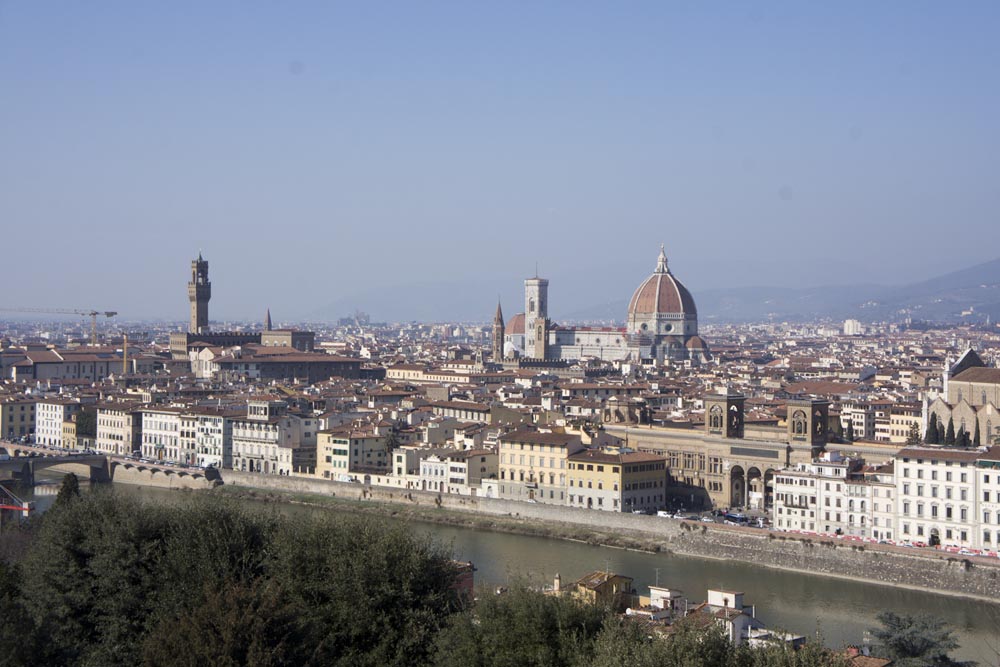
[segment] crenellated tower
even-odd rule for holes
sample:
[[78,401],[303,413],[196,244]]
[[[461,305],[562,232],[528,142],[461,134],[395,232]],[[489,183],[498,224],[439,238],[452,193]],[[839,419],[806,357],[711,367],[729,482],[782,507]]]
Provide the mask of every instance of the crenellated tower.
[[190,305],[190,315],[189,332],[196,334],[209,332],[208,303],[211,297],[211,284],[208,277],[208,261],[203,259],[200,252],[198,258],[191,263],[191,280],[188,284],[188,290]]

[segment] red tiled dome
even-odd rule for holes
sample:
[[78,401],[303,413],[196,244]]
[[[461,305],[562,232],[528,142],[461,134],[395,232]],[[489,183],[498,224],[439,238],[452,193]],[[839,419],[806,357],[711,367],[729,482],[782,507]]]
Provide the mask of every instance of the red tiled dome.
[[525,318],[524,313],[517,313],[511,320],[505,329],[506,334],[510,335],[514,335],[518,334],[523,335],[525,332]]
[[661,249],[656,271],[639,286],[630,301],[627,316],[657,314],[682,314],[696,316],[697,312],[693,298],[689,292],[668,270],[664,253]]

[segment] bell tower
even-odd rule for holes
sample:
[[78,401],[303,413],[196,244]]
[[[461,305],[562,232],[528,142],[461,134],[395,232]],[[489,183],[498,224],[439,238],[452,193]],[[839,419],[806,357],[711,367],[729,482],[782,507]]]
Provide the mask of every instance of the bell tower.
[[745,410],[745,396],[735,394],[705,395],[704,402],[706,412],[705,427],[707,433],[727,438],[744,438]]
[[492,344],[492,363],[501,363],[504,358],[504,349],[505,325],[500,302],[498,301],[497,307],[493,323]]
[[544,358],[546,340],[538,340],[538,322],[542,321],[544,330],[544,324],[547,319],[547,298],[548,280],[537,276],[525,280],[525,356],[532,358]]
[[190,314],[189,333],[207,333],[209,329],[208,304],[211,297],[211,284],[208,278],[208,261],[203,259],[200,252],[198,258],[191,263],[191,280],[188,284],[188,292],[190,304]]

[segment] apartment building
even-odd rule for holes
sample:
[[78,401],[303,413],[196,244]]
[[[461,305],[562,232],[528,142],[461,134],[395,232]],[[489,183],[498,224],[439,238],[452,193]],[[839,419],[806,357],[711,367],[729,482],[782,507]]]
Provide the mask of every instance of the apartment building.
[[37,399],[25,396],[5,396],[0,399],[0,438],[11,440],[25,436],[29,436],[36,432],[36,409]]
[[568,473],[567,504],[571,506],[619,512],[637,511],[652,512],[665,506],[667,474],[666,457],[654,454],[629,451],[586,449],[569,456]]
[[233,419],[232,430],[233,469],[250,472],[284,475],[295,473],[313,473],[316,468],[318,418],[290,412],[286,401],[276,400],[248,400],[246,417]]
[[390,455],[387,438],[373,430],[361,430],[349,427],[322,431],[317,436],[317,452],[316,475],[325,479],[337,479],[351,473],[384,474],[390,470]]
[[99,452],[116,456],[127,456],[140,452],[142,441],[142,415],[138,404],[110,403],[105,403],[97,405],[97,425],[95,449]]
[[141,457],[155,461],[166,461],[175,462],[180,460],[180,440],[182,407],[145,407],[139,411],[141,423]]
[[47,398],[39,401],[36,406],[36,421],[35,430],[37,443],[48,446],[57,447],[63,447],[64,422],[69,421],[71,416],[79,412],[83,407],[82,402],[78,399]]
[[895,457],[897,510],[899,539],[916,543],[973,548],[978,544],[976,533],[977,461],[983,453],[975,450],[960,450],[951,448],[909,447],[899,451]]
[[566,475],[570,456],[584,449],[580,436],[555,433],[544,433],[526,429],[519,429],[500,437],[499,461],[500,475],[498,494],[500,498],[564,505],[567,500]]

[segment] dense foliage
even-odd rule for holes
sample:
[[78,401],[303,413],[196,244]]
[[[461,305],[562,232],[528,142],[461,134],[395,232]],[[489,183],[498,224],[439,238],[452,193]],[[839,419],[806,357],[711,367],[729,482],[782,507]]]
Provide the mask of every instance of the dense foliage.
[[[487,594],[471,609],[455,591],[455,570],[447,552],[438,545],[415,536],[402,525],[336,515],[293,517],[245,509],[236,500],[196,494],[168,506],[145,503],[110,492],[81,494],[69,477],[55,506],[39,520],[1,535],[0,547],[0,665],[280,666],[284,665],[490,667],[814,667],[844,664],[843,658],[813,642],[796,651],[778,645],[755,649],[731,644],[717,627],[685,620],[674,624],[669,639],[654,637],[650,628],[564,597],[551,597],[517,585],[505,595]],[[882,645],[902,665],[948,665],[956,663],[918,660],[946,658],[955,643],[945,627],[928,622],[886,616]],[[932,643],[915,643],[926,634]]]
[[455,571],[446,551],[428,541],[415,538],[405,527],[342,517],[294,518],[246,510],[228,499],[198,496],[168,507],[149,504],[111,493],[68,494],[33,526],[27,547],[14,562],[0,567],[0,612],[4,620],[0,643],[0,665],[409,665],[429,662],[433,637],[461,603],[453,588]]

